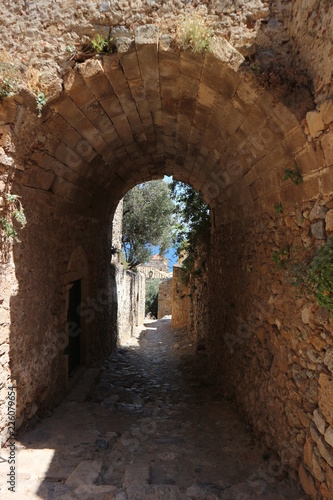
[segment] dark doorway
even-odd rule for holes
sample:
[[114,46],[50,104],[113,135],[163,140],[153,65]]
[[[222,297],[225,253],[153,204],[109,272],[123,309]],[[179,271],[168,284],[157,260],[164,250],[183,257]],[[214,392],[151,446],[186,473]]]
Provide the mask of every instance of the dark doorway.
[[81,297],[81,280],[77,280],[72,283],[72,287],[69,291],[69,302],[67,318],[68,326],[68,334],[69,336],[67,352],[68,356],[68,372],[70,376],[80,364],[81,358],[80,354],[81,346],[81,321],[80,317]]

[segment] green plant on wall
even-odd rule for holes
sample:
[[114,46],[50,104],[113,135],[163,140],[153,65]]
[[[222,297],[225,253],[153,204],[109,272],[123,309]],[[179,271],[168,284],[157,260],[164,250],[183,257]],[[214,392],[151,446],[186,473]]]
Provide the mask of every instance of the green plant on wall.
[[284,170],[284,180],[292,179],[290,180],[296,185],[303,183],[303,178],[300,171],[298,166],[296,162],[295,162],[293,168]]
[[96,53],[112,53],[113,51],[113,47],[112,43],[113,39],[104,37],[99,34],[97,34],[94,39],[90,40],[93,48]]
[[309,279],[313,286],[314,290],[314,295],[319,305],[328,309],[333,317],[333,238],[330,238],[318,251],[311,264],[309,275]]
[[274,206],[274,208],[277,214],[279,214],[283,213],[283,207],[281,203],[280,201],[280,203],[276,203]]
[[47,102],[47,100],[44,93],[43,92],[39,92],[36,97],[36,104],[38,115],[38,117],[41,117],[42,113],[42,111]]
[[316,251],[314,247],[310,246],[306,248],[302,247],[287,247],[273,252],[272,259],[278,269],[284,269],[286,272],[291,284],[297,288],[300,296],[309,296],[313,295],[320,306],[329,309],[331,316],[333,316],[333,238],[329,238],[327,242]]
[[195,53],[202,53],[211,50],[211,46],[214,34],[212,28],[208,25],[204,10],[198,9],[188,8],[183,20],[179,22],[177,29],[177,38],[179,47],[185,50],[190,49]]
[[6,238],[11,239],[18,241],[18,234],[16,229],[14,226],[14,220],[18,223],[21,229],[25,226],[27,222],[25,214],[18,195],[7,193],[4,199],[5,203],[3,209],[3,215],[0,219],[0,223],[3,231],[5,234]]
[[3,99],[10,96],[14,95],[14,83],[12,79],[8,78],[4,78],[1,83],[0,86],[0,98]]

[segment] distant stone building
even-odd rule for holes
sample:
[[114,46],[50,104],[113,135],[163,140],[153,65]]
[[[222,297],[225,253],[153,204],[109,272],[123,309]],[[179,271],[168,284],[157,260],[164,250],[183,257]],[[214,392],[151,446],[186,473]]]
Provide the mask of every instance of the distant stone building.
[[164,279],[168,278],[172,275],[169,271],[169,260],[165,257],[158,255],[153,255],[148,263],[137,266],[137,270],[145,275],[147,279]]

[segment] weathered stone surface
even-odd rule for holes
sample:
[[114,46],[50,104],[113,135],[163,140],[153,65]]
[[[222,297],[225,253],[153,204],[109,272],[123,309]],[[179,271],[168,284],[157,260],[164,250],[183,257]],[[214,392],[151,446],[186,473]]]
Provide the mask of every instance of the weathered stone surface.
[[159,283],[158,304],[158,319],[162,318],[167,315],[172,315],[172,278],[163,281]]
[[327,210],[324,206],[317,204],[315,204],[310,213],[310,221],[313,221],[319,219],[325,219],[327,211]]
[[180,491],[178,487],[174,486],[162,485],[151,485],[143,486],[138,485],[129,487],[126,491],[129,498],[135,500],[181,500],[182,496]]
[[333,428],[329,426],[325,433],[325,435],[324,437],[326,442],[333,448]]
[[83,485],[93,486],[93,484],[97,479],[100,472],[103,463],[99,460],[87,460],[80,463],[73,472],[67,479],[65,484],[70,487],[75,487],[75,488],[79,487]]
[[126,466],[123,482],[123,487],[127,489],[137,486],[142,486],[150,483],[150,477],[151,473],[150,471],[150,467],[144,466],[132,465]]
[[326,426],[325,421],[322,416],[320,412],[321,411],[317,409],[313,412],[313,416],[315,424],[320,433],[323,435],[325,434],[325,428]]
[[320,104],[320,113],[325,124],[330,124],[333,120],[333,99],[329,99]]
[[326,215],[326,231],[331,232],[333,232],[333,210],[329,210]]
[[314,498],[316,497],[316,488],[313,480],[311,476],[307,473],[302,464],[301,464],[298,471],[300,480],[303,488],[305,492],[306,493]]
[[331,166],[333,163],[333,134],[329,133],[323,136],[321,140],[321,145],[323,149],[326,163],[327,166]]
[[324,439],[320,438],[317,443],[317,446],[320,454],[325,461],[332,467],[333,467],[333,451],[331,447],[326,445],[323,440]]
[[306,118],[309,130],[313,138],[316,138],[325,127],[321,114],[317,111],[311,111],[306,114]]
[[319,221],[313,224],[311,224],[311,230],[312,234],[316,239],[320,240],[324,240],[325,238],[325,224],[323,220],[319,220]]
[[330,426],[333,426],[333,379],[325,374],[320,374],[319,379],[319,407],[326,420]]

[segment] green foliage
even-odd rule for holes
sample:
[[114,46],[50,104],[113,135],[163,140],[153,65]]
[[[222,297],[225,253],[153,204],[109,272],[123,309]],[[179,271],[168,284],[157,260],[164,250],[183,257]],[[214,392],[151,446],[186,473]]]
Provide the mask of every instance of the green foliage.
[[43,107],[46,105],[47,101],[47,100],[44,93],[43,92],[39,92],[37,95],[36,100],[36,105],[38,113],[38,117],[41,117]]
[[91,40],[92,46],[95,52],[98,53],[112,53],[113,51],[112,38],[106,38],[102,36],[98,33],[95,38]]
[[7,193],[6,196],[6,198],[9,203],[13,203],[20,198],[19,196],[11,193]]
[[280,203],[276,203],[274,206],[274,210],[275,209],[277,214],[279,214],[283,213],[283,207],[281,203],[280,201]]
[[195,53],[202,53],[210,50],[214,32],[208,25],[204,12],[200,10],[189,9],[185,15],[184,19],[180,23],[177,30],[178,44],[183,50],[190,49]]
[[4,78],[1,83],[0,88],[0,98],[3,99],[7,97],[12,96],[14,93],[14,83],[12,79],[8,78]]
[[14,226],[14,220],[18,222],[21,229],[25,226],[27,222],[25,214],[22,206],[19,200],[20,196],[10,193],[6,193],[5,198],[6,201],[4,209],[6,215],[0,219],[1,226],[6,235],[7,239],[12,238],[18,241],[18,235],[17,231]]
[[297,185],[303,183],[303,178],[300,171],[298,166],[296,162],[295,161],[294,166],[292,169],[285,169],[284,172],[284,180],[286,180],[291,179],[294,184]]
[[333,317],[333,238],[330,238],[319,250],[317,254],[312,261],[309,273],[309,279],[313,285],[314,289],[314,295],[319,305],[328,309]]
[[12,215],[12,217],[13,217],[18,221],[22,229],[26,224],[27,222],[26,217],[24,213],[23,208],[19,208],[21,209],[15,209]]
[[171,245],[171,238],[173,219],[173,203],[170,196],[170,191],[168,186],[163,180],[156,180],[136,186],[125,195],[124,200],[123,230],[122,241],[123,249],[130,269],[135,268],[138,264],[147,262],[152,254],[151,246],[159,246],[161,256]]
[[175,205],[175,224],[173,234],[173,238],[174,246],[178,255],[185,253],[187,256],[182,265],[184,281],[185,285],[188,280],[189,274],[193,268],[196,259],[198,255],[198,246],[200,242],[209,238],[211,223],[208,205],[204,201],[201,195],[189,186],[181,182],[174,181],[170,186],[172,199]]
[[159,279],[152,279],[150,280],[146,280],[146,292],[145,311],[146,317],[150,312],[150,314],[156,318],[157,318],[158,310],[158,301],[159,283]]
[[5,218],[1,218],[0,220],[1,224],[2,227],[8,239],[9,238],[17,239],[17,232],[14,227],[12,223]]
[[300,296],[308,296],[313,294],[318,304],[322,307],[329,309],[331,316],[333,316],[333,238],[329,238],[327,242],[315,253],[315,249],[312,245],[306,248],[302,247],[287,248],[273,252],[272,258],[274,262],[279,269],[285,269],[289,278],[290,283],[298,289]]

